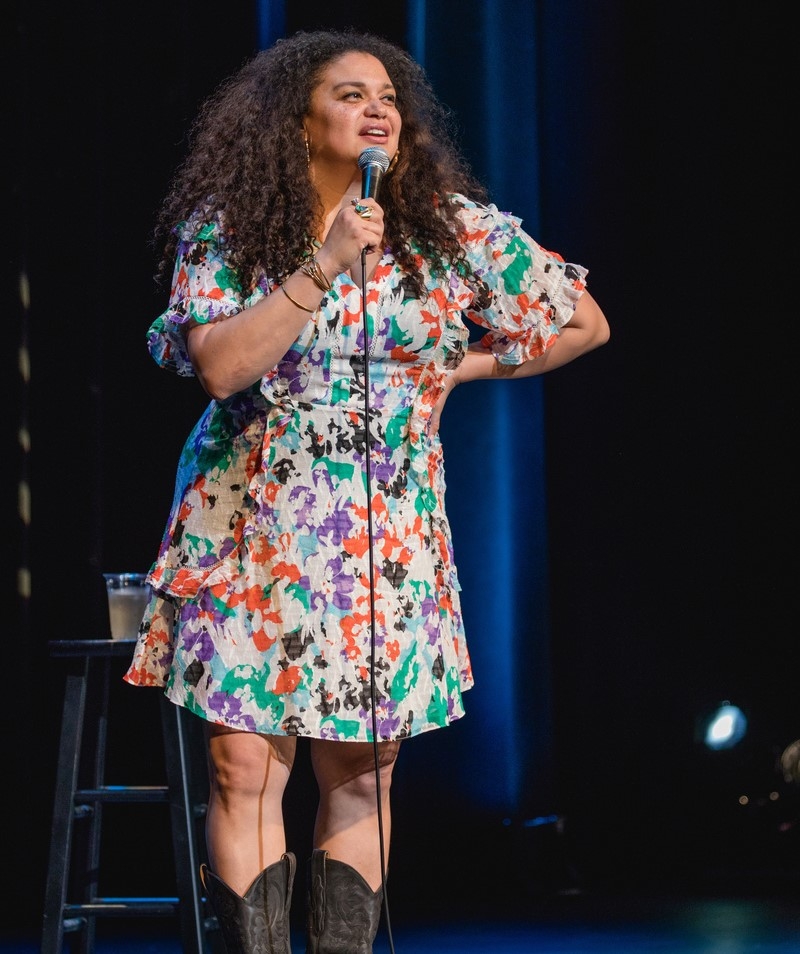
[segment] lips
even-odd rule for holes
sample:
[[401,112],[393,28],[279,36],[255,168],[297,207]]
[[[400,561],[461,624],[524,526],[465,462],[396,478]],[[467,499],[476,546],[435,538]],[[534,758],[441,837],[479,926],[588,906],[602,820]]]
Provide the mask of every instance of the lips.
[[388,138],[389,132],[388,130],[377,126],[370,126],[361,131],[361,135],[363,136],[375,138]]

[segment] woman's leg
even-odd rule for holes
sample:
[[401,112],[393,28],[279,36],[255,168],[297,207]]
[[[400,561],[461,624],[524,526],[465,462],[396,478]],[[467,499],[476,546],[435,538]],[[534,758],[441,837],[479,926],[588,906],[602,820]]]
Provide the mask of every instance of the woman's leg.
[[210,794],[206,823],[206,837],[210,868],[234,891],[242,896],[254,880],[266,867],[280,860],[286,849],[282,804],[283,795],[294,761],[296,739],[292,737],[268,736],[207,724],[206,733],[210,778]]
[[[373,744],[311,740],[311,760],[320,793],[320,798],[314,833],[314,848],[308,867],[307,954],[371,954],[380,919],[383,897],[378,816],[378,782],[376,778],[375,753]],[[390,805],[390,787],[393,767],[399,750],[399,742],[379,744],[380,806],[384,848],[387,854],[391,830]]]
[[[314,833],[314,848],[328,851],[331,858],[348,864],[361,875],[374,892],[381,886],[381,868],[374,747],[371,743],[340,742],[314,739],[311,743],[311,760],[320,795]],[[384,846],[387,864],[391,830],[390,789],[393,768],[399,751],[400,742],[379,743],[381,809]]]

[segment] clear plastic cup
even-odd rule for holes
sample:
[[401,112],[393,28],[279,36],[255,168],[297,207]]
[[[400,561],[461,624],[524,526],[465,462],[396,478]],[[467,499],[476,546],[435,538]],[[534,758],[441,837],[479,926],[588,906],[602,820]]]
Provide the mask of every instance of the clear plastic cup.
[[135,639],[149,599],[149,587],[146,583],[146,573],[104,573],[108,598],[111,639]]

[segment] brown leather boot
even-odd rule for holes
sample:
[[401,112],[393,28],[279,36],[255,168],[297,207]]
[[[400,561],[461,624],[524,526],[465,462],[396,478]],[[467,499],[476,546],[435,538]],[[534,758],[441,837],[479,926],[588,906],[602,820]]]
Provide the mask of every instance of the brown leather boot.
[[267,867],[252,883],[243,896],[239,895],[205,865],[200,868],[201,879],[219,924],[227,954],[291,954],[290,937],[290,907],[296,864],[295,856],[287,851],[279,861]]
[[328,851],[315,849],[311,856],[308,883],[307,942],[306,954],[372,954],[372,943],[376,935],[380,919],[383,892],[381,887],[374,893],[361,875],[348,864],[328,858]]

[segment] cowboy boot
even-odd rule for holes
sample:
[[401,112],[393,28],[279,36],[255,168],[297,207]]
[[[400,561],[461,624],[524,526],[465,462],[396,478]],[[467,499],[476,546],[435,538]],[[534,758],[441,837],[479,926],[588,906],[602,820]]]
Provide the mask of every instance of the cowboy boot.
[[330,859],[326,850],[314,849],[311,859],[308,882],[307,943],[306,954],[372,954],[372,943],[376,935],[380,919],[383,891],[380,887],[374,892],[356,870],[345,863]]
[[287,851],[279,861],[269,866],[258,875],[243,896],[239,895],[205,865],[200,865],[201,880],[218,921],[227,954],[291,954],[290,939],[290,906],[296,863],[295,856]]

